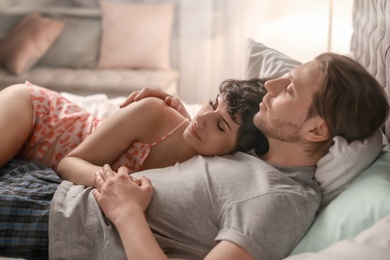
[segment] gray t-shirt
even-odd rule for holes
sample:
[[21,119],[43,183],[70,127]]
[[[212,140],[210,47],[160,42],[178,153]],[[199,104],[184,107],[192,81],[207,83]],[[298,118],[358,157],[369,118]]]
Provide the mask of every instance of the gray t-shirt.
[[[314,180],[314,167],[292,168],[273,167],[253,156],[237,152],[235,155],[222,157],[208,157],[196,156],[188,161],[169,168],[144,171],[137,175],[144,175],[151,179],[155,192],[151,203],[146,213],[148,222],[160,246],[170,258],[201,259],[221,240],[227,240],[239,245],[247,251],[256,259],[280,259],[287,255],[300,240],[313,221],[320,202],[320,193],[318,184]],[[54,197],[49,220],[49,253],[51,259],[69,259],[73,258],[86,259],[126,259],[116,228],[105,219],[92,195],[91,188],[64,182],[59,187]]]

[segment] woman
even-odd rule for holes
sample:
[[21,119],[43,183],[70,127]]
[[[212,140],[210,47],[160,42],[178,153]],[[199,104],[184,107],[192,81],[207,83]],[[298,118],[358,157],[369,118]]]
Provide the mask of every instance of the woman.
[[[12,86],[0,92],[0,112],[0,140],[3,145],[0,151],[0,167],[15,156],[29,160],[34,160],[57,171],[59,176],[74,183],[95,187],[95,172],[101,169],[102,164],[110,164],[115,171],[120,166],[126,166],[132,172],[144,169],[166,167],[186,160],[197,154],[208,155],[221,155],[239,151],[247,151],[253,148],[260,153],[267,151],[267,142],[263,135],[255,128],[252,121],[253,115],[257,112],[264,93],[262,89],[263,81],[259,80],[243,81],[227,80],[220,85],[220,96],[203,106],[197,115],[191,122],[184,116],[158,99],[150,98],[136,102],[116,112],[103,122],[67,100],[56,92],[27,83]],[[258,148],[253,146],[262,143]]]

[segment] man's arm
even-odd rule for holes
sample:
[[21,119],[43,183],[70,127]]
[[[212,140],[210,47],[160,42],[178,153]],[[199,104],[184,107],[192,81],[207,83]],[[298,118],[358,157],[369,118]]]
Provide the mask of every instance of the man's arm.
[[[126,254],[129,259],[168,259],[158,244],[153,235],[145,218],[144,213],[149,204],[153,194],[153,191],[150,180],[143,178],[137,183],[127,173],[127,168],[121,167],[116,174],[108,165],[104,165],[103,172],[96,174],[96,179],[97,189],[94,193],[95,198],[106,215],[113,223],[117,228],[124,246]],[[205,259],[211,260],[214,259],[220,259],[233,260],[237,259],[248,260],[253,258],[249,253],[239,246],[229,241],[222,241],[212,249]]]
[[213,248],[205,258],[205,260],[211,260],[215,259],[215,260],[219,259],[232,260],[238,259],[243,260],[252,260],[254,259],[246,250],[239,246],[229,241],[221,241],[218,245]]

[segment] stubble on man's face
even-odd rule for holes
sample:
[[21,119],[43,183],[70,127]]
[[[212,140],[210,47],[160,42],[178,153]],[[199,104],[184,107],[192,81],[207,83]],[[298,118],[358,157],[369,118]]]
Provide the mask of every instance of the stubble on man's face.
[[289,142],[299,142],[303,141],[303,137],[302,132],[308,119],[307,114],[310,108],[313,95],[320,88],[321,84],[318,77],[321,73],[320,67],[318,61],[311,61],[299,66],[295,68],[285,77],[268,81],[265,86],[268,92],[260,105],[260,110],[254,117],[254,124],[258,129],[264,133],[267,138],[272,138],[280,141]]
[[268,120],[264,119],[259,113],[254,116],[254,125],[268,138],[270,138],[285,142],[297,142],[301,140],[300,133],[299,135],[302,125],[296,124],[286,121],[275,118],[268,118]]

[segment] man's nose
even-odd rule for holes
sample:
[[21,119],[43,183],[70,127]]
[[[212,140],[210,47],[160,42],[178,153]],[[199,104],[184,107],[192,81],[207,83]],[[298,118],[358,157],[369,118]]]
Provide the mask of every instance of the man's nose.
[[281,93],[286,86],[287,80],[289,79],[283,78],[277,78],[279,79],[274,79],[266,81],[264,85],[264,86],[269,94],[274,97]]

